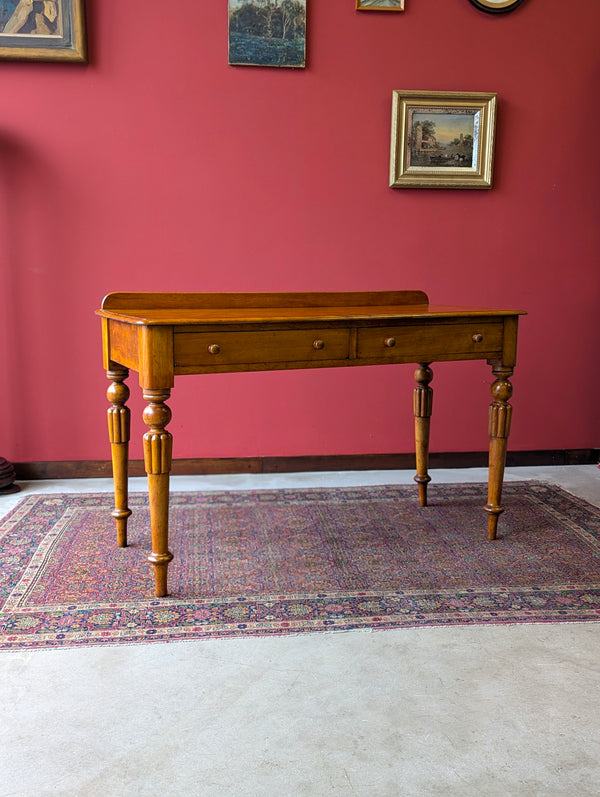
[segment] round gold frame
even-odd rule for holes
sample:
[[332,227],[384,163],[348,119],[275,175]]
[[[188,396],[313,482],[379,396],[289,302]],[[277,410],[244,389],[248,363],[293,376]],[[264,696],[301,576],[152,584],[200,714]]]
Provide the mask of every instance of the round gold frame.
[[521,4],[523,0],[469,0],[476,8],[488,13],[504,13],[513,10]]

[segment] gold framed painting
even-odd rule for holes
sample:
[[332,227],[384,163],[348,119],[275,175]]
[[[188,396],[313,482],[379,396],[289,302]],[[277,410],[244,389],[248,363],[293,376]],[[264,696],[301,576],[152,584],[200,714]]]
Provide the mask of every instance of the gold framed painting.
[[404,0],[356,0],[356,10],[375,11],[404,11]]
[[492,187],[497,97],[496,93],[408,91],[393,90],[390,165],[390,187],[469,188],[487,189]]
[[0,59],[11,60],[87,62],[87,55],[84,0],[0,0]]

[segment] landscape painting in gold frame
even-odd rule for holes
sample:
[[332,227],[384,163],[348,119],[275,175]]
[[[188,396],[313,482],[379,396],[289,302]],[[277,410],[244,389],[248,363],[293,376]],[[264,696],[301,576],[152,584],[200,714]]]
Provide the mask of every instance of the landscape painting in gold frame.
[[493,93],[465,92],[442,92],[393,90],[389,187],[472,188],[484,189],[492,187],[497,95]]
[[356,0],[356,10],[375,11],[404,11],[404,0]]
[[46,0],[42,2],[31,0],[3,0],[0,4],[0,59],[11,60],[87,62],[87,55],[84,0]]

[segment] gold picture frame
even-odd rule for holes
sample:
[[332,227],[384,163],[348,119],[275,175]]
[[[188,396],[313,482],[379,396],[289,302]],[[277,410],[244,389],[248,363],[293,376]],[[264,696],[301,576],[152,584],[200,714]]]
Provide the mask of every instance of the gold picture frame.
[[478,9],[487,13],[498,13],[496,14],[504,13],[515,10],[522,2],[522,0],[469,0]]
[[84,0],[48,0],[42,4],[33,0],[8,0],[2,4],[0,22],[0,59],[9,60],[87,62],[87,50]]
[[404,0],[356,0],[356,9],[363,11],[404,11]]
[[492,187],[497,97],[496,93],[412,91],[394,90],[392,101],[391,149],[390,160],[390,187],[468,188],[487,189]]

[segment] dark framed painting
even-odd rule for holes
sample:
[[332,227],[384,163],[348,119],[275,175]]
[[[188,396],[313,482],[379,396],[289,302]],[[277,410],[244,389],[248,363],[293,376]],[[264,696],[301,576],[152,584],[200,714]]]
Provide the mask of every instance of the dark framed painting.
[[404,11],[404,0],[356,0],[356,10],[379,11]]
[[0,0],[0,59],[11,60],[87,62],[87,55],[84,0]]
[[492,188],[492,181],[497,95],[493,93],[464,92],[426,92],[410,91],[393,91],[390,169],[390,187],[473,188]]
[[306,14],[307,0],[228,0],[229,64],[238,65],[302,68],[306,67]]

